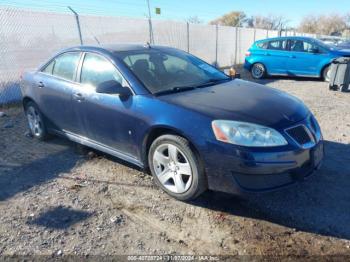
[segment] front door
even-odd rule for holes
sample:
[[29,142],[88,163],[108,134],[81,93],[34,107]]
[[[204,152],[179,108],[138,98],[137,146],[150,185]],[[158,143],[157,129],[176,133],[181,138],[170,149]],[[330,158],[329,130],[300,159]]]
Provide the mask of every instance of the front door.
[[100,84],[107,81],[113,80],[117,81],[127,88],[128,84],[113,64],[106,58],[98,54],[92,53],[86,53],[83,59],[80,75],[80,85],[73,95],[74,103],[74,111],[78,118],[82,127],[79,134],[100,144],[111,148],[131,156],[136,156],[136,147],[133,146],[133,131],[132,127],[134,124],[133,112],[135,107],[134,96],[122,99],[117,95],[96,93],[96,87]]
[[297,40],[292,39],[294,40],[290,40],[290,55],[287,64],[288,74],[294,76],[319,76],[320,72],[319,69],[320,65],[327,55],[326,53],[325,53],[314,44],[307,41],[296,39]]

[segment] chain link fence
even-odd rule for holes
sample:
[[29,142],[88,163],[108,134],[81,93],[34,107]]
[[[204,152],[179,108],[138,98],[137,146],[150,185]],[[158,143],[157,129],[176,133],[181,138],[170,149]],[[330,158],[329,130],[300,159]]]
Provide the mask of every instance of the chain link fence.
[[[19,86],[20,76],[23,72],[36,68],[60,49],[80,44],[79,32],[74,15],[61,13],[25,10],[12,7],[0,6],[0,105],[13,102],[19,101],[21,97]],[[182,22],[155,20],[152,23],[153,38],[155,44],[175,47],[191,53],[218,67],[225,67],[234,64],[240,64],[244,62],[244,54],[255,40],[278,36],[279,32],[270,30],[196,24],[190,24]],[[80,15],[79,18],[83,43],[87,44],[130,43],[146,43],[150,41],[150,27],[148,19],[138,19],[104,16]],[[283,32],[288,36],[292,32]]]

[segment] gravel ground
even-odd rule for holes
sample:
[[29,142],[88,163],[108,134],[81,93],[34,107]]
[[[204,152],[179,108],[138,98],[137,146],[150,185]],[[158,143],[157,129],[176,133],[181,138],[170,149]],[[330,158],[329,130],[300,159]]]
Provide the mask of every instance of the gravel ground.
[[[195,201],[188,203],[179,202],[169,197],[154,186],[151,176],[119,160],[77,145],[60,138],[54,138],[46,142],[39,142],[24,135],[27,129],[21,108],[13,107],[2,110],[8,115],[0,117],[0,208],[1,212],[0,235],[0,255],[47,255],[51,256],[80,255],[95,255],[146,254],[159,255],[163,254],[232,255],[283,256],[350,255],[350,114],[348,114],[350,94],[328,91],[326,83],[317,80],[278,78],[271,78],[259,82],[285,91],[298,97],[306,103],[319,121],[326,141],[326,158],[322,168],[309,180],[287,189],[271,193],[241,197],[215,192],[208,192]],[[242,78],[250,79],[243,71]]]

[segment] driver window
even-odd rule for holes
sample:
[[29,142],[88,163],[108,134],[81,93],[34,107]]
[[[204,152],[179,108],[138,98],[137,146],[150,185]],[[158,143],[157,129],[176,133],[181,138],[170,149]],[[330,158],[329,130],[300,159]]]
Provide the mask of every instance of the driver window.
[[300,40],[291,40],[291,51],[302,52],[311,52],[316,46],[308,42]]
[[86,53],[82,66],[80,80],[82,84],[93,86],[95,87],[102,83],[107,81],[114,80],[118,82],[124,86],[126,83],[122,76],[112,63],[103,57],[99,55],[88,53]]

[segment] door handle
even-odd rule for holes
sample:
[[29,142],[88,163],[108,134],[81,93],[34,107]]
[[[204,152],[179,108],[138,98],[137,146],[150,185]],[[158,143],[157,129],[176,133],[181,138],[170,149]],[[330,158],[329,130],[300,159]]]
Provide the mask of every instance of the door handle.
[[73,94],[73,99],[74,99],[79,102],[86,100],[85,99],[81,93],[77,93]]
[[38,83],[38,87],[41,88],[45,87],[44,83],[41,81]]
[[266,56],[271,56],[271,54],[269,53],[265,53]]
[[291,55],[288,57],[292,58],[296,58],[296,56],[295,55]]

